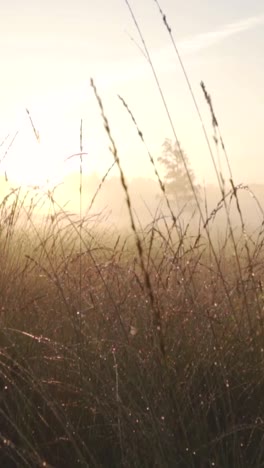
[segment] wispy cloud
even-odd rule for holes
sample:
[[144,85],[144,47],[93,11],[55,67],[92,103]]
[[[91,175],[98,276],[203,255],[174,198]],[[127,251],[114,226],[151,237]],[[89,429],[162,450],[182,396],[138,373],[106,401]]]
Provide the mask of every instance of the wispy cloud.
[[[264,24],[264,12],[259,15],[253,16],[235,21],[235,22],[225,24],[215,30],[187,37],[177,41],[177,46],[180,52],[183,56],[190,55],[207,48],[214,46],[231,37],[237,35],[239,35]],[[147,62],[142,62],[142,56],[141,60],[137,60],[132,63],[127,63],[125,67],[123,63],[119,63],[120,71],[117,79],[116,70],[114,73],[114,81],[129,81],[142,78],[148,74],[148,66]],[[175,68],[175,56],[170,43],[164,47],[152,51],[151,54],[153,60],[156,68],[159,72],[168,72]]]
[[[219,29],[187,37],[177,41],[177,46],[180,52],[183,56],[190,55],[213,46],[233,36],[241,34],[264,24],[264,12],[257,16],[253,16],[223,25]],[[125,60],[111,63],[111,66],[103,64],[98,65],[98,72],[94,74],[98,85],[103,88],[110,88],[119,84],[143,79],[150,76],[150,70],[147,61],[139,54],[138,58],[131,60]],[[161,73],[166,73],[175,69],[175,54],[169,42],[165,47],[150,49],[151,54],[156,70]]]
[[196,35],[192,37],[184,39],[178,43],[179,49],[184,53],[189,53],[194,52],[198,50],[204,49],[214,45],[222,41],[227,38],[247,31],[253,29],[258,26],[264,24],[264,12],[263,14],[256,16],[249,17],[232,23],[229,23],[218,29],[214,31],[210,31],[206,33]]

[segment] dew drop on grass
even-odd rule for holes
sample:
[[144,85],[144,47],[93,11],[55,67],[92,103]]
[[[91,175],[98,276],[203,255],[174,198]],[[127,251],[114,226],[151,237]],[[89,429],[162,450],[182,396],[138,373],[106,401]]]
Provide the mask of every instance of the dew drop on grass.
[[132,326],[130,328],[130,333],[133,337],[134,336],[136,335],[138,331],[136,327]]

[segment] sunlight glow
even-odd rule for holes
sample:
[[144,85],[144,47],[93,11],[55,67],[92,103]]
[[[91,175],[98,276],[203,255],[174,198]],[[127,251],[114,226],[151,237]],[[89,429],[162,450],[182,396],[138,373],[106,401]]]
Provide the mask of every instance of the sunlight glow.
[[20,185],[39,186],[45,185],[48,182],[52,183],[58,179],[61,169],[58,156],[57,158],[58,150],[51,144],[48,145],[38,141],[32,137],[20,133],[18,136],[13,148],[7,156],[5,164],[5,170],[10,181],[14,182]]

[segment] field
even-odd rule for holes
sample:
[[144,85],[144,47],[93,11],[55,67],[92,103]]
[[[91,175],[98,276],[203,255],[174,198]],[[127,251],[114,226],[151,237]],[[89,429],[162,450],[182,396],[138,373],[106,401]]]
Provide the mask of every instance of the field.
[[[155,172],[163,202],[147,226],[139,221],[133,209],[126,176],[96,84],[91,81],[115,164],[119,171],[120,183],[125,195],[130,227],[120,231],[105,225],[100,214],[88,213],[82,195],[82,167],[79,174],[80,212],[72,214],[56,200],[56,189],[44,191],[39,188],[11,189],[2,200],[0,208],[0,467],[110,467],[249,468],[264,467],[264,358],[263,223],[253,232],[247,229],[246,216],[240,204],[240,192],[248,188],[235,184],[210,97],[203,87],[205,99],[212,117],[214,140],[223,153],[230,171],[229,181],[224,182],[218,171],[219,203],[211,213],[206,209],[206,200],[197,196],[190,177],[196,212],[178,216],[165,189],[151,154],[146,151]],[[143,136],[127,104],[123,102],[143,143]],[[219,214],[222,225],[220,234],[213,226]],[[230,216],[231,204],[236,213],[238,221],[235,226]],[[105,175],[95,192],[96,197],[109,174]],[[167,19],[163,17],[164,25],[171,34]]]

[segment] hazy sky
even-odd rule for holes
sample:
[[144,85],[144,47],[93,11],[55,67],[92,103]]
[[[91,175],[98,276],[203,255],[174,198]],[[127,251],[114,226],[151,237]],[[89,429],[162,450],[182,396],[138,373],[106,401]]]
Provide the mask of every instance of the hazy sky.
[[[0,149],[0,158],[3,156],[12,136],[19,131],[12,148],[0,167],[1,171],[6,170],[9,178],[37,184],[42,178],[77,168],[77,157],[62,164],[65,158],[79,150],[79,120],[83,118],[83,149],[89,153],[86,157],[87,170],[104,172],[112,162],[99,111],[89,83],[92,76],[104,102],[107,116],[119,149],[121,162],[129,176],[153,175],[146,153],[128,116],[117,97],[120,93],[133,112],[154,156],[158,157],[164,137],[172,137],[172,132],[148,63],[140,51],[141,43],[124,0],[22,0],[0,0],[1,7],[0,26],[0,49],[1,63],[0,86],[0,143],[9,133],[9,137]],[[166,14],[211,137],[212,132],[208,110],[198,84],[203,80],[212,96],[213,102],[236,178],[237,182],[264,182],[262,168],[264,153],[262,140],[264,115],[264,5],[262,0],[191,0],[184,2],[177,0],[160,0],[160,5]],[[197,116],[178,62],[154,0],[131,0],[130,4],[134,11],[149,49],[180,140],[200,181],[214,182],[212,166]],[[40,134],[40,145],[36,142],[25,108],[29,109],[36,128]]]

